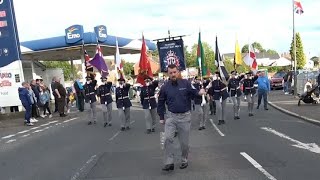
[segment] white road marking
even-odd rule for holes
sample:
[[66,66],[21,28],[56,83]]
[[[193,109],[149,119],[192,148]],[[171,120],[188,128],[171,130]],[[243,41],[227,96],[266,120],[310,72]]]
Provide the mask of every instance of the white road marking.
[[38,130],[37,130],[32,133],[34,134],[35,133],[42,132],[44,130],[42,129]]
[[25,131],[21,131],[16,134],[21,134],[31,131],[29,130],[23,130]]
[[78,118],[74,118],[67,120],[63,121],[63,123],[69,122],[77,119]]
[[57,120],[55,121],[51,121],[50,124],[58,122]]
[[115,136],[113,136],[108,140],[111,141],[122,132],[120,131],[119,131],[115,134],[113,135]]
[[34,130],[39,128],[41,127],[34,127],[29,130]]
[[31,134],[26,134],[22,136],[20,137],[26,137],[30,135]]
[[241,155],[245,158],[256,168],[265,175],[268,179],[273,180],[278,180],[274,177],[269,173],[257,162],[246,153],[244,152],[240,152]]
[[15,140],[17,139],[12,139],[10,140],[9,140],[5,143],[9,143],[17,141]]
[[48,123],[40,125],[40,127],[46,126],[51,124],[51,122]]
[[129,123],[132,124],[136,121],[132,121],[132,122]]
[[17,134],[12,134],[10,135],[8,135],[1,138],[3,139],[8,139],[15,136]]
[[218,127],[214,124],[212,119],[210,119],[210,121],[213,126],[220,135],[220,136],[224,137],[226,135],[222,133]]
[[270,132],[280,137],[288,140],[294,143],[297,143],[291,146],[297,147],[303,149],[305,149],[312,152],[320,154],[320,148],[317,144],[313,143],[303,143],[297,140],[293,139],[290,137],[271,128],[267,127],[261,127],[261,129],[266,130],[264,131]]
[[56,123],[58,124],[54,124],[57,125],[61,125],[63,123]]
[[72,176],[71,180],[75,180],[79,178],[81,173],[90,165],[90,163],[94,161],[97,157],[97,155],[93,155],[80,169],[78,172],[76,172],[74,176]]

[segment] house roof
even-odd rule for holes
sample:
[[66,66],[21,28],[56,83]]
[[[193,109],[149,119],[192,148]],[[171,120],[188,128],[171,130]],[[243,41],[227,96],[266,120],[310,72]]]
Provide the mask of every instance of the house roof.
[[[255,53],[257,59],[261,59],[268,58],[271,60],[276,60],[280,58],[279,54],[272,54],[265,52],[258,52],[260,53]],[[234,58],[234,54],[236,53],[225,53],[227,54],[222,54],[227,58],[231,58],[233,59]],[[242,53],[242,57],[245,57],[247,53]]]

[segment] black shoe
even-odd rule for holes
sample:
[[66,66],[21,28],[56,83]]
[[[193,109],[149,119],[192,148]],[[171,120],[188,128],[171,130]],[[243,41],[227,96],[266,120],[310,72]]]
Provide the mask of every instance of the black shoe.
[[96,124],[96,121],[94,121],[94,124]]
[[91,125],[93,123],[90,121],[89,120],[88,125]]
[[216,115],[216,112],[214,112],[214,115]]
[[178,133],[179,132],[175,132],[174,138],[175,137],[177,137]]
[[198,129],[199,131],[203,130],[203,127],[199,127]]
[[240,117],[238,116],[235,118],[240,119]]
[[257,106],[257,109],[259,109],[259,106]]
[[254,115],[251,113],[249,113],[250,118],[252,116]]
[[225,124],[225,120],[222,120],[222,124]]
[[163,169],[162,167],[162,171],[170,171],[174,170],[174,164],[167,164],[169,165],[165,165]]
[[150,131],[155,132],[155,128],[151,128],[153,129]]
[[108,124],[106,121],[104,124],[104,126],[105,128]]
[[268,108],[265,108],[265,110],[268,110]]
[[109,122],[108,126],[112,126],[111,122],[110,124]]
[[218,125],[219,125],[223,124],[222,120],[219,120]]
[[122,126],[121,131],[125,131],[125,128],[123,127]]
[[204,125],[202,128],[203,130],[206,129]]
[[150,134],[151,133],[151,129],[147,129],[146,134]]
[[180,165],[180,169],[184,169],[188,167],[188,163],[186,162],[187,163],[183,163]]
[[68,115],[64,114],[60,114],[60,117],[66,117]]
[[127,128],[126,126],[126,130],[130,130],[130,129],[129,125]]

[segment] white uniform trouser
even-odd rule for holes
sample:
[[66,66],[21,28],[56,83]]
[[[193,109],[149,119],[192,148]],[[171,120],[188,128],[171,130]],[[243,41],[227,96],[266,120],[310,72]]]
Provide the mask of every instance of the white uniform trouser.
[[200,104],[196,104],[195,106],[195,110],[197,114],[196,118],[197,117],[198,117],[200,121],[200,127],[205,127],[205,126],[207,119],[208,116],[209,104],[207,103],[202,106]]
[[129,127],[130,123],[130,107],[124,109],[122,108],[118,108],[118,112],[121,123],[121,127]]
[[239,115],[240,109],[240,97],[232,96],[231,99],[233,103],[234,115],[236,117],[240,116]]
[[217,114],[218,120],[225,120],[226,118],[226,99],[221,101],[219,100],[215,100],[217,110]]
[[97,102],[93,102],[95,103],[85,103],[85,111],[87,112],[87,116],[88,116],[87,118],[90,122],[91,120],[96,121],[97,119],[97,109],[96,111],[97,107],[96,109]]
[[101,104],[103,113],[104,121],[106,123],[111,123],[112,121],[112,103],[110,103],[106,105],[105,104]]
[[246,94],[246,98],[248,103],[248,113],[252,113],[251,114],[253,113],[254,99],[254,95],[252,94],[248,94],[247,96]]
[[144,109],[146,124],[146,129],[150,129],[155,128],[156,122],[157,112],[156,108],[152,109]]

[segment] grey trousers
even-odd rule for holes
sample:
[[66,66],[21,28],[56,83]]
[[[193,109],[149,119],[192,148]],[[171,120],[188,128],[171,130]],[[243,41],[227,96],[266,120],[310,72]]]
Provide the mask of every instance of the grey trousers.
[[90,121],[93,121],[91,120],[96,121],[97,119],[97,107],[96,109],[97,102],[93,102],[95,103],[85,103],[85,110],[87,113],[87,117],[88,115],[87,119]]
[[197,117],[198,117],[200,121],[200,127],[205,127],[205,126],[207,119],[208,115],[209,105],[207,102],[206,104],[202,106],[197,104],[195,106],[195,110],[197,114],[196,118]]
[[112,121],[112,103],[110,103],[106,105],[105,104],[101,104],[102,110],[103,112],[104,122],[109,123],[113,122]]
[[127,108],[126,107],[124,111],[123,108],[118,108],[118,112],[121,123],[121,127],[129,127],[130,123],[130,107]]
[[232,96],[231,99],[233,103],[234,115],[235,117],[239,116],[240,110],[240,97],[238,97]]
[[157,113],[157,109],[155,108],[153,109],[144,109],[146,124],[146,129],[150,129],[155,128],[156,122]]
[[167,164],[173,164],[174,162],[174,140],[175,132],[178,132],[178,137],[180,144],[182,155],[181,159],[182,163],[187,162],[188,158],[189,148],[189,138],[191,122],[191,112],[187,112],[182,114],[177,114],[169,112],[168,111],[167,119],[165,123],[165,140],[164,144],[165,152],[164,163]]
[[222,102],[219,101],[221,100],[215,100],[216,105],[217,109],[217,114],[218,120],[225,120],[226,118],[226,100],[222,100]]
[[248,103],[248,113],[253,113],[254,99],[254,95],[252,94],[248,94],[247,96],[246,94],[246,98]]

